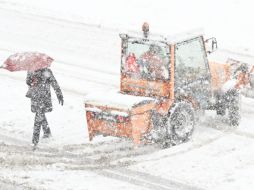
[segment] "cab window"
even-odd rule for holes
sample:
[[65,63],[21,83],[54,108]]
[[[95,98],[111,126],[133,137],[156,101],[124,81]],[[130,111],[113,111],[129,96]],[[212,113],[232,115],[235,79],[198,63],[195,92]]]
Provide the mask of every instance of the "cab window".
[[125,45],[126,49],[123,57],[122,58],[122,72],[132,77],[148,79],[149,80],[165,80],[169,79],[169,62],[170,58],[169,51],[169,46],[163,43],[153,42],[150,41],[148,42],[133,40],[129,40]]
[[191,40],[180,43],[176,45],[175,58],[176,58],[175,63],[175,80],[176,84],[181,84],[193,82],[203,77],[204,79],[207,75],[208,71],[208,65],[206,57],[206,54],[204,50],[204,46],[203,41],[201,37],[199,37]]

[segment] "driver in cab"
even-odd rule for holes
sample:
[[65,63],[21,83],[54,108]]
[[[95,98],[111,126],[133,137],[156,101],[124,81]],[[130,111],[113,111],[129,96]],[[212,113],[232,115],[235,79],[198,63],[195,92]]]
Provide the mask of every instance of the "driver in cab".
[[152,77],[153,79],[158,78],[165,78],[165,67],[162,56],[162,49],[160,46],[153,44],[152,43],[149,47],[149,50],[142,55],[141,55],[140,59],[142,71],[145,75]]

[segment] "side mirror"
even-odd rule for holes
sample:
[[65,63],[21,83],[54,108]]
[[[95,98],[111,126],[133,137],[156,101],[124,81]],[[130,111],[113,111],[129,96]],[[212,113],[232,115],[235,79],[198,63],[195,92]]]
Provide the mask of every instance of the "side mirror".
[[206,39],[205,42],[206,46],[206,50],[208,54],[212,53],[217,50],[218,46],[217,45],[217,41],[215,37],[211,37],[213,38]]

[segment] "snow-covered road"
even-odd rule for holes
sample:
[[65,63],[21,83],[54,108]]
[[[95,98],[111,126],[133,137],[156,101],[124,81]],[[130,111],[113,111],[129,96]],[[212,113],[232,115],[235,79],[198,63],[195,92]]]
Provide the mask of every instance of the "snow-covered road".
[[252,190],[254,186],[254,99],[242,97],[242,111],[243,115],[241,124],[237,130],[230,129],[226,121],[211,112],[207,112],[198,125],[190,142],[163,150],[156,145],[148,145],[135,150],[129,140],[109,137],[96,137],[92,143],[88,141],[83,99],[85,94],[100,89],[108,90],[119,88],[119,78],[120,42],[117,29],[98,25],[80,22],[60,17],[44,10],[24,7],[17,3],[12,4],[5,1],[0,1],[0,22],[2,26],[0,30],[0,59],[1,63],[9,55],[17,51],[35,50],[45,52],[49,54],[56,59],[51,68],[64,92],[65,102],[63,108],[58,104],[55,96],[53,96],[54,111],[47,116],[53,133],[53,138],[49,140],[41,139],[38,150],[33,152],[30,145],[32,133],[34,115],[30,111],[30,102],[25,96],[27,88],[25,82],[26,72],[12,73],[0,69],[0,189],[45,189],[49,190],[68,189],[121,189],[146,190],[177,189],[187,190],[191,189]]

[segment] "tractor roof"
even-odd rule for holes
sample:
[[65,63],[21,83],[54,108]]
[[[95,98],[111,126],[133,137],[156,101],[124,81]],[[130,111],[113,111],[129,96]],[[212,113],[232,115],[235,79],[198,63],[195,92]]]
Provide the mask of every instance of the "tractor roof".
[[198,37],[203,36],[203,33],[199,31],[195,30],[191,31],[189,31],[184,33],[180,33],[175,35],[165,35],[153,33],[150,33],[147,38],[146,38],[142,32],[137,32],[129,31],[126,33],[121,33],[120,36],[122,38],[136,38],[142,40],[148,40],[157,41],[169,44],[174,44],[188,40]]

